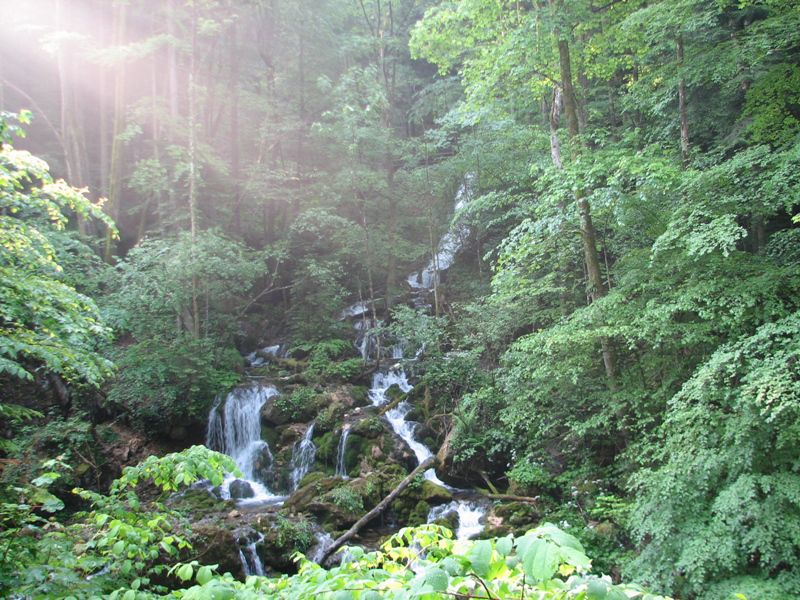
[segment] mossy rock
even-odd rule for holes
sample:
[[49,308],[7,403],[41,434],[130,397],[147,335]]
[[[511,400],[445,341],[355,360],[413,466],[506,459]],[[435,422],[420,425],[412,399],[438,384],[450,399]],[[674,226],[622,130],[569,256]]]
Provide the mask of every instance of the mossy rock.
[[371,415],[357,422],[352,428],[352,434],[357,434],[366,438],[375,439],[386,431],[385,423],[381,418],[376,415]]
[[212,522],[193,523],[192,528],[192,534],[190,539],[193,549],[203,556],[203,560],[208,564],[217,564],[219,573],[230,573],[240,578],[244,576],[239,555],[238,545],[229,524],[214,519]]
[[302,515],[286,515],[280,514],[273,517],[266,528],[262,525],[258,528],[264,536],[263,540],[256,546],[256,550],[262,562],[267,569],[286,574],[293,574],[297,572],[297,565],[291,557],[297,552],[306,552],[314,542],[314,536],[311,523]]
[[458,527],[458,514],[454,511],[450,512],[446,513],[439,518],[432,522],[435,524],[446,527],[455,533]]
[[449,502],[453,499],[452,493],[444,487],[426,479],[422,483],[420,495],[422,500],[432,504],[441,504]]
[[398,384],[393,384],[386,390],[385,395],[387,399],[391,402],[407,397],[407,394],[401,390]]
[[326,473],[318,471],[312,471],[305,475],[299,483],[298,487],[301,488],[319,481],[329,476]]
[[355,406],[366,406],[370,404],[369,395],[369,390],[367,386],[361,385],[353,385],[350,389],[350,394],[353,399]]
[[174,496],[169,499],[168,503],[170,507],[176,510],[196,517],[223,511],[227,508],[228,504],[217,496],[211,491],[199,488],[189,488],[182,493]]
[[323,476],[315,479],[305,485],[302,485],[286,500],[285,507],[296,512],[305,512],[311,503],[331,490],[342,483],[340,478]]
[[314,441],[317,448],[316,453],[316,458],[317,462],[330,468],[335,468],[338,452],[338,446],[340,434],[335,431],[327,431]]
[[406,523],[409,526],[414,526],[427,523],[427,519],[431,508],[430,504],[424,500],[420,500],[409,513]]
[[493,508],[492,513],[486,521],[490,523],[494,522],[493,530],[498,528],[502,528],[502,536],[508,533],[523,534],[528,530],[538,524],[541,519],[541,515],[537,508],[531,504],[522,502],[511,502],[497,505]]

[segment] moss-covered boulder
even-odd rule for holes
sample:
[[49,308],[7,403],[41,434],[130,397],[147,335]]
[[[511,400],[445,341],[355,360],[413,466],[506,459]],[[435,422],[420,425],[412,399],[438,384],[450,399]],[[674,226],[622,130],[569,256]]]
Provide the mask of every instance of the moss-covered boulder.
[[441,504],[449,502],[453,499],[452,493],[446,488],[426,479],[423,481],[420,492],[421,499],[430,504]]
[[257,524],[256,529],[264,536],[256,546],[256,551],[267,571],[290,574],[296,573],[298,565],[291,559],[295,552],[305,553],[314,543],[313,525],[304,515],[275,514]]
[[521,535],[538,524],[541,519],[541,514],[534,504],[523,502],[509,502],[496,505],[487,515],[487,534],[491,536],[502,536],[510,533]]

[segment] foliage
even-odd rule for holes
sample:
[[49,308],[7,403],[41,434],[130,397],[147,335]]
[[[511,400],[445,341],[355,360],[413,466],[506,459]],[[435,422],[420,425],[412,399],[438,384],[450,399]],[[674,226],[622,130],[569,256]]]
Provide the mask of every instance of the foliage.
[[362,497],[351,487],[347,485],[343,485],[334,488],[326,494],[327,499],[339,508],[348,513],[355,514],[360,514],[364,512],[364,506]]
[[119,367],[119,373],[106,398],[107,404],[126,416],[135,428],[155,434],[168,434],[172,428],[204,420],[216,395],[231,389],[239,380],[238,370],[241,365],[241,357],[233,348],[216,346],[214,340],[207,338],[197,339],[190,335],[183,333],[170,338],[157,335],[124,347],[114,353],[116,363]]
[[314,388],[308,387],[303,387],[292,391],[292,394],[282,394],[276,397],[273,402],[280,412],[292,421],[297,421],[307,411],[309,406],[312,404],[318,393]]
[[360,374],[363,367],[363,361],[358,358],[351,358],[355,353],[352,343],[341,339],[327,339],[317,342],[300,344],[293,347],[292,351],[308,352],[308,367],[306,373],[312,378],[319,380],[348,381]]
[[[71,187],[62,180],[53,180],[46,163],[28,152],[14,149],[5,136],[0,141],[0,249],[0,306],[0,372],[14,378],[32,380],[37,369],[56,374],[68,381],[85,381],[96,386],[111,373],[111,364],[98,353],[98,343],[109,338],[108,329],[103,325],[95,302],[79,292],[65,280],[62,266],[57,260],[62,239],[56,234],[65,228],[71,215],[81,219],[98,219],[112,229],[114,224],[84,196],[84,191]],[[10,127],[4,118],[3,132]]]
[[545,524],[523,536],[464,542],[453,541],[451,530],[434,525],[403,529],[388,540],[379,551],[365,554],[360,548],[347,548],[348,560],[338,567],[326,570],[301,558],[300,572],[296,575],[273,580],[251,577],[244,583],[236,582],[229,577],[218,577],[177,593],[180,598],[249,597],[253,594],[268,598],[291,598],[308,597],[364,599],[379,598],[423,598],[429,600],[461,595],[483,598],[518,598],[522,592],[526,597],[592,599],[635,598],[656,600],[663,597],[648,594],[635,586],[614,586],[608,579],[585,574],[592,564],[575,538],[552,525]]
[[[633,514],[633,530],[640,539],[650,540],[632,566],[643,580],[700,594],[707,588],[709,578],[723,580],[743,574],[767,579],[784,570],[792,571],[800,527],[797,478],[793,449],[798,443],[799,380],[800,334],[800,312],[760,327],[756,332],[717,349],[670,402],[663,430],[664,447],[658,453],[660,467],[644,469],[635,477],[638,495]],[[788,586],[782,593],[790,595],[794,590]]]
[[78,513],[69,525],[43,518],[41,512],[57,512],[63,508],[63,502],[48,492],[46,488],[60,477],[59,471],[70,468],[56,459],[43,464],[46,471],[24,488],[15,487],[4,490],[0,514],[4,526],[0,542],[3,546],[0,564],[0,591],[52,597],[107,594],[118,588],[165,590],[151,578],[165,572],[164,559],[174,560],[190,546],[181,530],[183,518],[159,503],[142,500],[134,490],[139,484],[154,484],[164,491],[177,490],[204,478],[219,483],[226,472],[236,470],[230,457],[197,446],[163,458],[151,457],[136,467],[127,468],[120,479],[114,482],[108,495],[78,488],[72,492],[91,505],[89,512]]

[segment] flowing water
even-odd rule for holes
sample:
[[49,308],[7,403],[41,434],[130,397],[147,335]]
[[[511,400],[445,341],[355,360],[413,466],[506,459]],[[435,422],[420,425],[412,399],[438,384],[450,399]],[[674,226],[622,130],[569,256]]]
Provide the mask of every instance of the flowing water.
[[258,543],[263,542],[264,535],[253,530],[249,530],[237,539],[239,547],[239,556],[245,576],[256,575],[261,576],[265,576],[265,572],[262,561],[258,555],[256,547]]
[[[411,273],[406,280],[413,289],[426,290],[432,290],[439,282],[440,273],[450,268],[454,262],[457,254],[463,246],[470,232],[469,228],[463,224],[456,224],[449,229],[440,240],[435,254],[423,271]],[[473,174],[468,174],[456,193],[454,209],[456,213],[464,207],[470,198],[472,192]]]
[[[261,409],[270,399],[279,393],[274,386],[257,384],[234,389],[225,399],[223,404],[218,400],[209,412],[206,446],[231,456],[242,473],[244,481],[253,492],[252,496],[239,500],[245,504],[254,504],[281,501],[281,497],[274,494],[268,489],[266,482],[272,475],[273,459],[268,443],[261,439]],[[232,475],[227,475],[220,489],[222,497],[228,500],[231,496],[231,484],[238,479]]]
[[486,511],[485,507],[475,502],[471,502],[467,500],[454,500],[452,502],[432,508],[427,519],[428,523],[432,523],[455,512],[458,520],[458,525],[455,534],[457,540],[467,540],[482,532],[484,527],[482,521]]
[[314,421],[309,425],[302,439],[295,443],[290,464],[290,479],[292,491],[296,490],[304,476],[308,473],[315,460],[316,454],[316,447],[312,441],[314,430]]
[[347,439],[350,431],[350,425],[348,424],[343,425],[337,451],[336,475],[345,479],[349,478],[345,464]]

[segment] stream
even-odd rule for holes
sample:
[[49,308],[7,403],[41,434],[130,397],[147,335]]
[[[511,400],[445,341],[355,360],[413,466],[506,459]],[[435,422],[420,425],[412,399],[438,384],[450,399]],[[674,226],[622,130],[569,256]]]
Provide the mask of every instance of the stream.
[[[261,438],[261,410],[279,393],[275,386],[256,382],[232,390],[225,399],[219,398],[209,413],[206,446],[232,456],[243,476],[238,478],[228,474],[219,490],[221,498],[237,500],[238,506],[281,505],[297,487],[314,465],[317,449],[313,441],[315,425],[313,421],[306,426],[305,434],[294,444],[286,478],[288,489],[281,489],[276,482],[281,480],[274,471],[274,460],[268,442]],[[373,374],[368,396],[372,406],[381,407],[391,402],[386,392],[394,385],[405,395],[413,389],[403,365],[403,348],[399,345],[384,347],[381,338],[372,331],[383,324],[370,318],[371,307],[368,302],[360,301],[342,311],[341,320],[352,319],[355,332],[354,344],[365,361],[377,360],[385,365]],[[440,281],[440,274],[452,265],[469,232],[465,225],[457,224],[448,230],[438,244],[436,253],[425,268],[407,276],[414,306],[418,308],[430,307],[428,299]],[[455,515],[458,523],[455,534],[457,539],[469,539],[483,531],[486,508],[474,492],[449,486],[439,478],[432,467],[424,473],[425,479],[450,491],[455,499],[448,503],[433,507],[428,514],[428,523]],[[415,438],[416,423],[406,419],[412,407],[405,399],[385,412],[384,417],[393,431],[411,450],[419,464],[433,455],[433,451]],[[236,534],[244,574],[260,575],[265,572],[255,548],[264,536],[248,528]],[[348,479],[345,461],[347,442],[352,422],[342,426],[336,457],[336,476]],[[269,356],[278,356],[281,350],[280,345],[272,345],[246,356],[251,368],[263,365]],[[471,176],[467,176],[455,196],[455,211],[464,206],[470,195]],[[331,542],[329,533],[317,532],[317,555],[321,556],[321,548]]]

